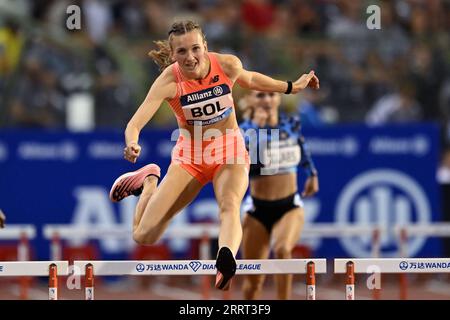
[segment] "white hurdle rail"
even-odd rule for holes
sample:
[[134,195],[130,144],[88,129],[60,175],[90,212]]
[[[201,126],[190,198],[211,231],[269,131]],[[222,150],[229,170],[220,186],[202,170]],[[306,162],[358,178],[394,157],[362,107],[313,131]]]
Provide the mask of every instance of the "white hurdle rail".
[[[132,233],[131,228],[119,227],[75,227],[68,225],[48,224],[43,227],[43,234],[46,239],[52,239],[56,234],[63,239],[100,239],[113,236],[120,238],[131,237]],[[306,226],[302,233],[302,237],[338,237],[347,236],[366,235],[375,231],[379,231],[383,229],[382,227],[375,225],[360,226],[356,225],[346,225],[334,223],[316,223]],[[163,239],[172,238],[200,238],[206,235],[211,238],[219,236],[219,225],[215,223],[193,223],[186,226],[177,226],[169,227],[167,231],[163,236]]]
[[34,225],[26,224],[18,224],[12,225],[10,224],[5,226],[5,228],[0,230],[0,240],[17,240],[21,238],[22,236],[26,236],[28,239],[32,239],[36,237],[36,229]]
[[[132,232],[131,228],[119,227],[75,227],[68,225],[49,224],[43,226],[43,234],[46,239],[51,240],[51,253],[52,259],[60,259],[62,250],[61,240],[73,240],[82,239],[91,240],[89,239],[99,240],[110,237],[125,239],[126,238],[132,238]],[[199,239],[203,238],[207,239],[218,236],[219,232],[219,228],[217,224],[204,223],[200,224],[194,224],[187,226],[174,226],[169,228],[163,236],[162,239],[168,239],[172,238]]]
[[[150,260],[146,261],[139,260],[135,261],[74,261],[74,275],[85,275],[85,300],[94,300],[94,276],[121,276],[132,275],[136,276],[163,275],[216,275],[215,260]],[[306,296],[308,300],[315,300],[316,296],[315,281],[315,274],[322,274],[326,273],[326,259],[264,259],[260,260],[236,260],[237,266],[236,275],[275,274],[307,274],[307,294]]]
[[68,261],[28,261],[24,262],[16,261],[0,261],[0,277],[31,276],[35,277],[38,276],[49,276],[49,300],[58,300],[58,275],[69,275],[69,268]]
[[407,249],[408,241],[408,237],[415,236],[422,236],[445,237],[450,237],[450,222],[442,222],[438,223],[432,223],[426,224],[410,225],[398,226],[394,227],[394,231],[399,239],[400,255],[404,257],[408,257],[408,247]]
[[395,228],[396,232],[401,232],[401,230],[405,230],[409,236],[418,235],[429,235],[441,237],[450,237],[450,222],[438,222],[440,223],[418,224],[412,225],[396,226]]
[[[419,273],[450,273],[450,258],[384,258],[374,259],[366,258],[364,259],[343,258],[339,259],[334,259],[334,273],[339,274],[346,273],[346,300],[354,300],[355,296],[355,287],[354,289],[355,279],[354,274],[359,273],[371,274],[376,273],[392,273],[396,274]],[[400,298],[405,299],[404,292],[401,291],[405,289],[400,288]]]
[[[409,258],[408,243],[409,237],[417,236],[440,237],[450,237],[450,222],[438,222],[440,223],[417,224],[398,226],[394,226],[394,231],[397,237],[399,246],[399,257]],[[400,299],[405,300],[407,299],[408,291],[408,284],[407,273],[402,273],[399,275],[400,285]]]
[[[68,225],[49,224],[43,226],[43,234],[45,238],[52,241],[51,247],[52,259],[61,259],[61,240],[88,239],[103,239],[107,237],[128,238],[132,238],[132,233],[131,228],[121,227],[75,227]],[[371,234],[373,236],[374,256],[379,256],[379,246],[378,241],[380,232],[384,230],[381,226],[373,225],[362,226],[354,225],[346,225],[334,223],[317,223],[306,226],[302,232],[302,238],[315,238],[320,237],[327,238],[346,237]],[[219,225],[215,223],[193,223],[186,226],[175,226],[169,227],[161,239],[181,238],[188,239],[204,239],[217,238],[219,234]]]

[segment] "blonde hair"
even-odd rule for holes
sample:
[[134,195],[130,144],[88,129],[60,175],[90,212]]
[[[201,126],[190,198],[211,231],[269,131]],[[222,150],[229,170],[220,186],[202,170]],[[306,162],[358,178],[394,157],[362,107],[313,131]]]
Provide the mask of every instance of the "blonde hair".
[[173,23],[170,30],[167,35],[169,35],[168,40],[162,40],[154,41],[158,48],[157,50],[151,50],[148,54],[159,67],[159,69],[161,72],[174,62],[170,59],[171,53],[171,41],[174,35],[176,36],[185,34],[191,31],[195,30],[199,31],[204,41],[206,41],[206,38],[199,24],[189,20],[185,21],[181,21]]

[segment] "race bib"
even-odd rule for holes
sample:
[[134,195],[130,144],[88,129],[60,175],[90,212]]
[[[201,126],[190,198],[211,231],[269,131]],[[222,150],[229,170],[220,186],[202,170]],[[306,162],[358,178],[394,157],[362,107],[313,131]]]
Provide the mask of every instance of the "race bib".
[[270,147],[264,150],[263,151],[263,161],[264,169],[269,172],[273,170],[280,170],[289,169],[295,167],[300,163],[301,159],[301,150],[299,145],[295,142],[289,141],[282,141],[278,143],[271,143]]
[[180,100],[183,112],[187,122],[190,125],[209,125],[220,121],[228,117],[232,113],[233,100],[229,86],[226,84],[222,84],[217,86],[181,96]]

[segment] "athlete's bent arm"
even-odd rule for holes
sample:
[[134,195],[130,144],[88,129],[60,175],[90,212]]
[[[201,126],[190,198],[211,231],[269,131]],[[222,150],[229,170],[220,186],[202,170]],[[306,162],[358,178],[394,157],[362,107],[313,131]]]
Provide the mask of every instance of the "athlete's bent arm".
[[125,132],[125,140],[126,146],[124,150],[124,157],[129,161],[135,163],[137,158],[140,154],[141,148],[138,143],[140,131],[149,122],[161,105],[164,100],[175,96],[176,92],[176,84],[173,80],[170,73],[172,71],[167,68],[155,81],[151,87],[145,99],[128,123]]
[[306,198],[307,197],[311,197],[319,191],[319,186],[318,173],[313,161],[311,154],[309,150],[306,145],[304,137],[299,128],[299,133],[300,135],[298,140],[301,150],[302,158],[300,166],[303,167],[307,175],[307,178],[304,185],[304,190],[301,195]]
[[[221,59],[224,63],[225,68],[229,70],[229,74],[233,77],[235,77],[237,82],[241,87],[253,90],[261,91],[285,93],[288,89],[288,85],[286,81],[277,80],[257,72],[245,70],[242,65],[241,61],[235,55],[222,55]],[[307,87],[315,89],[319,89],[319,79],[314,73],[314,71],[310,71],[308,74],[304,74],[294,82],[292,82],[292,88],[291,93],[295,94]]]

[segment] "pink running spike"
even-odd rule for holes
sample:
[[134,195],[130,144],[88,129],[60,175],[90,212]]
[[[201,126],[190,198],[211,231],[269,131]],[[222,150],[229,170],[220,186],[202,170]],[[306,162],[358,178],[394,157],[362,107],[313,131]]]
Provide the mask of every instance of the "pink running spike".
[[120,201],[126,197],[133,195],[139,195],[145,178],[150,175],[154,175],[160,178],[160,167],[155,164],[149,164],[135,171],[126,173],[118,177],[113,184],[110,191],[110,197],[111,201],[116,202]]

